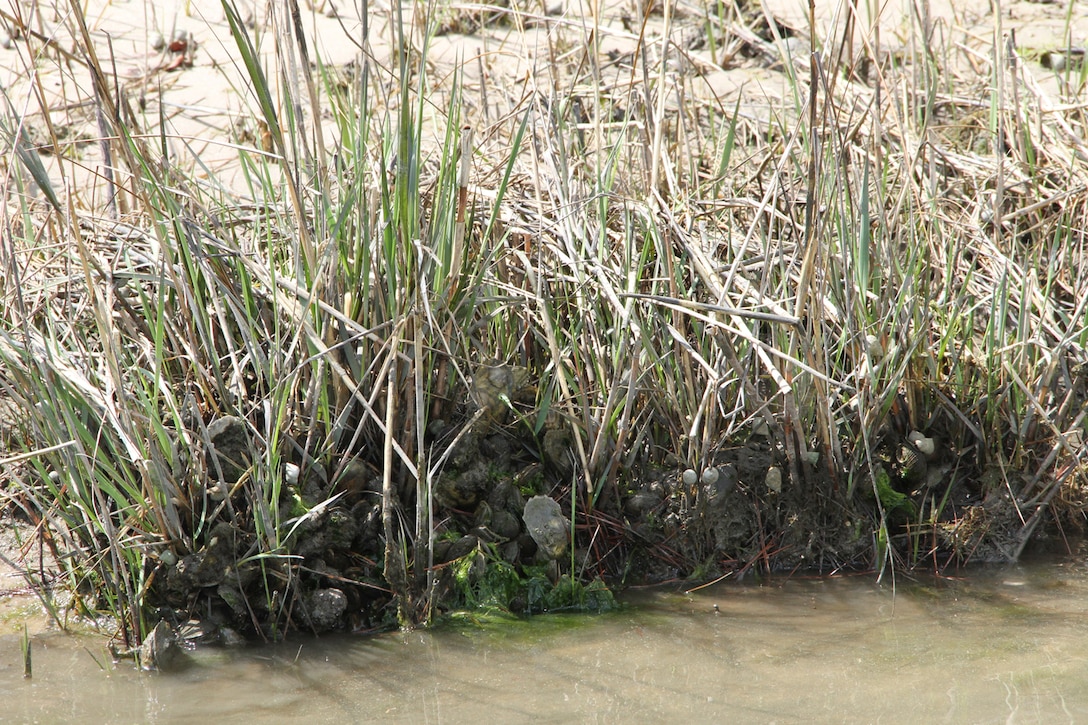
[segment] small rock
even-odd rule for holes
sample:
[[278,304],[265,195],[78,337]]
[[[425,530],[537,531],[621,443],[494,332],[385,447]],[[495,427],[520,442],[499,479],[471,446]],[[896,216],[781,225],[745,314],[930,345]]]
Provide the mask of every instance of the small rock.
[[220,600],[224,602],[238,620],[242,620],[247,614],[248,610],[245,598],[241,592],[236,588],[225,583],[217,586],[216,593]]
[[471,382],[471,394],[477,404],[486,411],[490,417],[500,417],[511,404],[515,400],[529,388],[529,372],[526,367],[501,365],[479,365],[474,371]]
[[542,444],[544,459],[565,477],[573,471],[575,461],[573,440],[568,427],[549,427],[545,432],[542,439]]
[[451,560],[448,555],[453,542],[445,539],[441,539],[434,542],[432,550],[434,561],[438,563],[445,563]]
[[478,526],[490,526],[492,520],[493,514],[491,507],[486,501],[481,501],[476,508],[474,515],[474,523]]
[[701,482],[705,485],[712,485],[717,482],[720,474],[718,469],[712,466],[703,471],[701,477]]
[[141,668],[150,671],[165,671],[177,668],[183,659],[184,653],[179,645],[177,636],[172,627],[164,620],[160,620],[144,640],[140,647],[139,658]]
[[765,482],[768,488],[775,493],[781,493],[782,489],[782,472],[780,468],[771,466],[768,470],[765,478]]
[[536,542],[530,534],[526,532],[519,535],[517,542],[521,556],[527,561],[532,560],[539,548]]
[[487,499],[493,510],[505,510],[519,518],[524,510],[525,500],[518,487],[506,479],[498,483],[490,493]]
[[504,540],[509,540],[514,539],[521,533],[521,526],[517,517],[513,514],[504,510],[493,511],[490,527],[492,531]]
[[525,504],[524,521],[528,531],[538,546],[540,551],[550,558],[557,559],[566,551],[570,535],[570,521],[564,516],[558,503],[548,496],[534,496]]
[[212,422],[208,427],[209,448],[206,453],[206,460],[209,476],[214,481],[220,481],[232,487],[249,469],[254,456],[248,433],[248,426],[244,420],[235,416],[225,416]]
[[699,477],[697,473],[694,469],[689,468],[684,471],[682,475],[683,483],[687,486],[693,486],[698,481]]
[[662,501],[662,497],[648,491],[639,491],[630,496],[624,503],[624,510],[630,516],[638,518],[655,509]]
[[352,515],[358,523],[358,532],[355,539],[354,545],[357,551],[368,551],[377,548],[383,530],[382,515],[382,505],[378,503],[371,504],[362,502],[352,508]]
[[183,557],[173,566],[168,568],[167,587],[169,591],[184,596],[196,589],[219,585],[236,562],[234,545],[236,536],[234,529],[228,523],[219,523],[213,529],[207,545],[201,550]]
[[235,629],[228,627],[219,627],[219,642],[222,646],[229,647],[239,647],[246,644],[245,638]]
[[342,465],[331,493],[343,493],[345,498],[350,504],[370,496],[373,501],[381,495],[381,481],[372,475],[372,470],[364,463],[357,459],[352,459]]
[[444,440],[450,432],[451,428],[450,424],[445,419],[434,419],[428,423],[425,432],[425,443],[431,443]]
[[346,551],[351,549],[353,541],[359,532],[359,528],[355,518],[350,512],[338,507],[332,507],[324,510],[298,526],[293,537],[294,553],[304,557],[319,555],[327,550],[338,551]]
[[446,561],[453,561],[461,558],[476,550],[479,545],[479,540],[476,536],[470,535],[465,535],[451,544],[446,554]]
[[330,630],[340,626],[341,618],[347,607],[347,598],[341,590],[333,588],[315,590],[309,598],[309,615],[310,623],[314,630],[318,632]]
[[492,485],[492,476],[486,461],[480,460],[469,467],[457,473],[443,475],[438,480],[435,486],[435,494],[439,503],[443,506],[465,510],[474,510],[481,499],[486,498]]

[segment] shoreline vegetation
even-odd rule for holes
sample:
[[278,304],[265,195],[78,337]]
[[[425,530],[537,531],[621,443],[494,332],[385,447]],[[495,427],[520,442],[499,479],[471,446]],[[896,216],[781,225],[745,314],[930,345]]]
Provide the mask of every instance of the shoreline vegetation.
[[[868,11],[840,3],[833,14],[787,22],[763,6],[733,3],[398,5],[357,16],[299,2],[246,4],[223,0],[187,17],[150,13],[136,40],[149,69],[138,81],[117,72],[133,41],[98,30],[99,17],[73,2],[0,10],[8,37],[2,65],[22,67],[26,81],[6,89],[0,128],[4,200],[0,389],[5,405],[3,516],[30,526],[17,554],[48,552],[57,569],[27,568],[54,617],[112,615],[120,648],[175,638],[281,637],[287,632],[425,625],[444,612],[469,608],[519,613],[612,606],[611,586],[680,579],[696,583],[756,571],[941,570],[973,562],[1016,559],[1032,542],[1082,533],[1088,498],[1084,444],[1088,390],[1088,186],[1083,67],[1072,47],[1072,10],[1053,47],[1021,48],[995,15],[988,34],[964,31],[914,4],[892,32]],[[238,121],[218,126],[217,163],[175,125],[204,108],[165,102],[171,84],[202,69],[226,81]],[[320,24],[356,45],[353,62],[329,64],[312,32]]]

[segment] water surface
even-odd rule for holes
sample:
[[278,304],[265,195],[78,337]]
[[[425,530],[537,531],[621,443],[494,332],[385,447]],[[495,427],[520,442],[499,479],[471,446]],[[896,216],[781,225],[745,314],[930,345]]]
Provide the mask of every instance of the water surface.
[[291,722],[517,723],[604,722],[1088,722],[1088,569],[1076,563],[1051,563],[973,571],[964,578],[876,584],[872,577],[774,579],[759,583],[727,583],[689,593],[658,590],[625,594],[625,609],[608,615],[548,615],[521,621],[449,625],[430,631],[367,637],[300,638],[276,646],[196,650],[187,669],[173,674],[141,673],[127,663],[109,664],[101,639],[47,633],[34,637],[34,679],[23,681],[18,636],[0,635],[0,720],[7,722]]

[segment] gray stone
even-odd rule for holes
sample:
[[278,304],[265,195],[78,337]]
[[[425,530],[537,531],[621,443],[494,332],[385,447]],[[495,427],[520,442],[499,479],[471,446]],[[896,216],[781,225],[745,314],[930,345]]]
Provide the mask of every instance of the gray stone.
[[476,550],[479,545],[479,539],[473,535],[466,535],[453,542],[446,553],[447,561],[452,561],[460,558]]
[[662,497],[647,491],[638,491],[629,497],[624,503],[624,509],[627,514],[634,517],[642,517],[659,506],[662,502]]
[[210,479],[220,481],[232,487],[250,467],[255,455],[248,434],[248,426],[243,419],[233,416],[226,416],[213,421],[208,427],[209,447],[206,453],[206,463]]
[[185,656],[174,630],[165,620],[160,620],[155,627],[144,640],[139,649],[139,659],[141,668],[145,670],[166,671],[179,668],[184,661]]
[[326,550],[342,551],[349,550],[359,530],[356,520],[349,512],[339,508],[331,508],[325,510],[298,526],[292,538],[293,553],[306,557],[323,554]]
[[219,585],[232,569],[236,562],[234,543],[236,533],[228,523],[218,523],[213,530],[209,542],[202,550],[181,558],[174,567],[168,568],[168,590],[184,596],[195,589]]
[[309,597],[309,615],[310,623],[314,630],[318,632],[330,630],[336,628],[340,625],[342,617],[347,607],[347,598],[341,590],[333,588],[315,590]]
[[492,486],[492,474],[486,461],[479,461],[458,473],[448,473],[440,478],[435,487],[435,494],[438,501],[442,506],[464,510],[474,510],[480,501],[486,497]]
[[495,485],[488,497],[488,501],[493,510],[505,510],[520,518],[525,507],[525,499],[518,487],[508,480],[504,480]]
[[539,548],[539,552],[552,559],[557,559],[566,551],[570,535],[570,521],[564,516],[558,503],[552,498],[545,496],[534,496],[526,504],[523,518],[527,529]]
[[516,516],[508,511],[503,510],[493,511],[490,529],[503,540],[509,540],[514,539],[521,533],[521,526]]

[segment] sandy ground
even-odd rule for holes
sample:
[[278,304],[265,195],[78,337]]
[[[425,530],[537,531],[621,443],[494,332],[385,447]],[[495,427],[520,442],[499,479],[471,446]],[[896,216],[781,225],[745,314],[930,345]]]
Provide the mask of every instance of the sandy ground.
[[26,526],[19,526],[5,517],[0,527],[0,635],[21,633],[24,625],[32,632],[40,632],[50,628],[51,623],[38,597],[34,595],[27,579],[21,572],[28,569],[32,571],[50,570],[52,563],[46,555],[39,562],[37,546],[27,545],[32,533]]
[[[144,132],[165,142],[175,163],[244,195],[247,189],[237,173],[237,146],[259,147],[258,112],[220,3],[209,0],[91,0],[87,5],[88,29],[98,52],[116,71],[115,87],[136,109]],[[566,89],[569,94],[602,93],[628,103],[641,77],[635,62],[640,32],[648,41],[646,63],[656,65],[664,22],[660,9],[650,14],[642,31],[639,10],[631,1],[602,2],[597,20],[576,0],[560,0],[544,8],[506,10],[509,20],[473,29],[474,5],[451,3],[439,7],[440,20],[453,31],[433,38],[428,54],[427,80],[431,85],[434,140],[440,141],[450,84],[457,69],[462,73],[465,93],[463,116],[477,127],[477,138],[485,138],[514,122],[510,119],[526,95]],[[944,54],[933,60],[961,77],[983,73],[996,39],[1014,40],[1027,62],[1024,70],[1055,99],[1061,80],[1035,61],[1050,50],[1081,45],[1088,36],[1088,16],[1084,2],[1014,2],[1000,5],[1000,16],[992,15],[989,0],[918,3],[895,0],[882,6],[878,33],[862,32],[874,23],[864,12],[848,34],[847,3],[819,3],[816,39],[825,52],[841,52],[858,57],[867,41],[890,53],[917,54],[925,50],[907,45],[912,24],[929,29],[930,47]],[[41,108],[47,107],[70,162],[63,179],[50,157],[57,185],[71,189],[86,207],[94,208],[104,195],[93,88],[78,55],[62,65],[45,57],[33,59],[47,36],[67,51],[76,30],[65,2],[10,0],[7,18],[17,15],[42,38],[16,39],[0,52],[0,83],[6,90],[6,118],[24,120],[32,140],[44,144],[48,139]],[[770,0],[764,7],[780,24],[782,35],[795,31],[795,39],[765,46],[766,54],[755,57],[737,40],[748,35],[734,11],[715,17],[718,27],[737,31],[716,48],[705,43],[704,5],[686,1],[675,6],[666,83],[671,95],[701,98],[711,110],[733,109],[739,95],[741,116],[761,121],[793,111],[794,101],[781,56],[785,50],[805,65],[809,51],[807,4],[796,0]],[[360,3],[326,2],[313,9],[302,0],[302,14],[311,57],[337,69],[360,58],[364,45]],[[288,58],[276,45],[276,28],[286,26],[285,3],[247,0],[238,4],[271,77]],[[385,69],[394,39],[388,4],[371,3],[368,53]],[[595,31],[600,39],[599,88],[586,88],[585,40]],[[335,127],[321,112],[322,139],[329,150],[337,143]],[[184,53],[170,52],[171,40],[186,38]],[[405,5],[405,18],[419,6]],[[928,18],[912,11],[922,5]],[[159,37],[168,47],[155,50]]]

